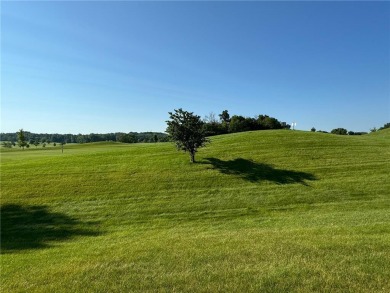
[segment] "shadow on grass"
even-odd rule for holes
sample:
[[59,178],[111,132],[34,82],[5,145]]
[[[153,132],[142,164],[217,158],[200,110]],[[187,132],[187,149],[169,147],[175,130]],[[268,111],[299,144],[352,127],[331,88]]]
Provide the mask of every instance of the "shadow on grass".
[[280,169],[276,169],[270,165],[261,163],[257,163],[252,161],[241,158],[238,158],[233,160],[225,161],[215,158],[205,158],[206,162],[202,163],[210,164],[217,170],[224,174],[236,175],[242,178],[251,182],[268,181],[274,182],[278,184],[286,184],[299,183],[307,186],[305,180],[316,180],[316,178],[313,174],[309,173],[302,172],[289,170]]
[[85,223],[61,213],[56,213],[50,212],[46,206],[25,206],[14,204],[8,204],[0,207],[1,219],[1,254],[10,253],[30,249],[40,249],[50,247],[50,244],[58,241],[64,241],[76,236],[95,236],[100,234],[91,226],[97,224]]

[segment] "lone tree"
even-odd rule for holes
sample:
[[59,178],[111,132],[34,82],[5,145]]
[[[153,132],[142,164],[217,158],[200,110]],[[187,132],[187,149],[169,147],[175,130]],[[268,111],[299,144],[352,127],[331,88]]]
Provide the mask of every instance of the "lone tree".
[[22,130],[24,129],[20,129],[18,133],[17,132],[18,140],[18,144],[20,148],[21,146],[24,150],[24,147],[27,147],[28,144],[27,143],[24,131]]
[[205,146],[208,140],[205,136],[204,127],[203,128],[204,123],[199,116],[193,114],[193,112],[187,112],[180,108],[179,110],[174,109],[174,113],[168,112],[170,116],[170,120],[166,121],[168,126],[166,131],[174,142],[179,150],[183,150],[190,153],[190,159],[192,163],[195,162],[195,154],[198,148]]

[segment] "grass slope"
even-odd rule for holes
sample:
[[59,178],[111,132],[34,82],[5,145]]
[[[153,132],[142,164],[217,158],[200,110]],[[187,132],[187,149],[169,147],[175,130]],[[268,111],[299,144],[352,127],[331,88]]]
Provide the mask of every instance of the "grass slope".
[[259,131],[213,137],[211,145],[199,151],[196,164],[190,164],[188,155],[177,152],[171,143],[130,145],[104,143],[66,146],[63,155],[59,148],[20,150],[1,150],[1,268],[2,292],[277,292],[390,292],[390,199],[389,192],[390,132],[386,130],[363,136],[343,136],[295,131]]

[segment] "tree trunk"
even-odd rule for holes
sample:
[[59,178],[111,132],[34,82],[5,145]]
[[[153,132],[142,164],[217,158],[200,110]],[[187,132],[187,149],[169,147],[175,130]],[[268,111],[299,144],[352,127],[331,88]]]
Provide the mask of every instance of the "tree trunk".
[[193,151],[190,152],[191,163],[194,163],[195,161],[195,152]]

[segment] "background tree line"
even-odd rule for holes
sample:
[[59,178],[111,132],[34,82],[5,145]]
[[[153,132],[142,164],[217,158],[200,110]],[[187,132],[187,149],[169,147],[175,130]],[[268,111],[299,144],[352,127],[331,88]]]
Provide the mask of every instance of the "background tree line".
[[[366,132],[360,132],[348,131],[347,129],[343,128],[336,128],[331,131],[332,134],[345,135],[363,135],[368,133]],[[377,129],[376,127],[370,129],[370,132],[375,132],[379,130],[384,130],[382,129],[390,128],[390,123],[385,123],[384,126],[381,127]],[[314,132],[317,130],[313,127],[310,131]],[[316,131],[319,132],[327,133],[329,132],[323,131]]]
[[245,117],[240,115],[236,115],[230,116],[227,109],[217,116],[212,112],[203,119],[204,125],[203,125],[206,136],[210,136],[222,134],[241,132],[247,131],[258,130],[281,129],[290,129],[291,126],[285,122],[282,122],[275,118],[267,115],[260,115],[253,117]]
[[[44,146],[51,143],[87,143],[92,142],[113,141],[127,143],[141,143],[164,142],[169,140],[168,135],[164,133],[154,132],[148,132],[136,133],[138,132],[123,133],[119,132],[115,133],[97,134],[93,133],[89,134],[52,134],[32,133],[27,131],[23,131],[24,135],[24,139],[27,144],[36,146],[40,145]],[[0,133],[0,140],[8,143],[11,147],[16,145],[19,140],[18,133]]]
[[[334,128],[336,129],[332,129],[330,133],[333,134],[344,135],[364,135],[368,133],[366,132],[360,132],[348,131],[347,129],[343,128]],[[329,133],[326,131],[322,131],[320,130],[316,132]],[[313,132],[315,132],[316,131],[314,127],[310,130]]]

